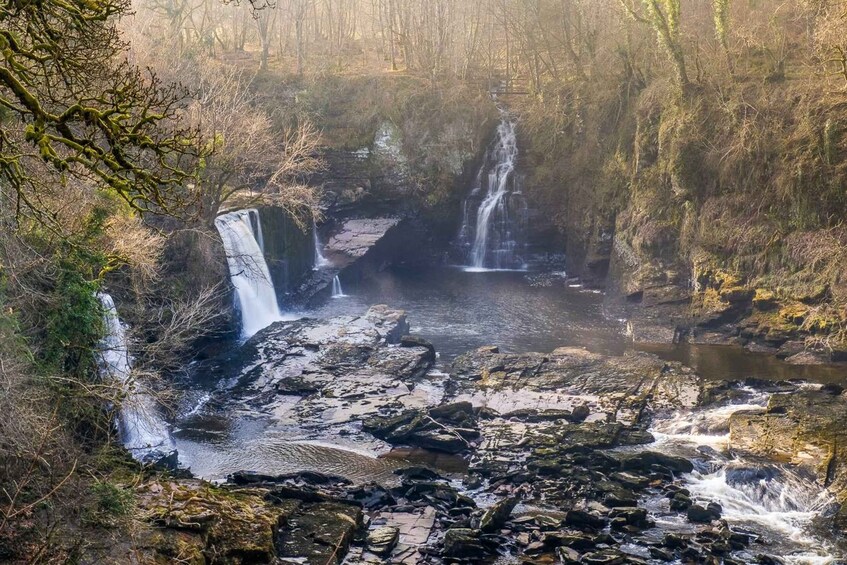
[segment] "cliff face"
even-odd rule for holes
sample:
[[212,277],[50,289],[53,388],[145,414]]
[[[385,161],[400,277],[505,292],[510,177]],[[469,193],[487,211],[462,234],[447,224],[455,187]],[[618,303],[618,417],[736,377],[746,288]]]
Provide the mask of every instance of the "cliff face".
[[682,96],[657,79],[636,85],[601,88],[587,84],[563,85],[554,106],[547,95],[515,101],[522,114],[522,134],[528,149],[530,177],[526,186],[555,218],[568,254],[569,273],[579,274],[593,284],[605,285],[627,306],[659,307],[693,335],[717,331],[746,341],[755,340],[775,349],[802,340],[835,358],[842,356],[847,336],[847,231],[841,224],[847,204],[847,123],[835,116],[844,102],[792,81],[763,84],[737,79],[733,82],[703,82]]
[[259,209],[264,239],[264,253],[280,305],[286,303],[286,295],[293,291],[312,270],[315,261],[312,227],[298,225],[283,209],[272,207]]

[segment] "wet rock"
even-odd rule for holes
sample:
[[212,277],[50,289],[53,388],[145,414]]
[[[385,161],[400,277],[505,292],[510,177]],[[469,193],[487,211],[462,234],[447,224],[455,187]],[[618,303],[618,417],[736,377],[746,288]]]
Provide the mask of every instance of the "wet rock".
[[675,473],[685,473],[693,471],[694,465],[686,459],[657,452],[649,451],[645,451],[635,454],[627,455],[620,458],[622,469],[626,470],[649,471],[659,468],[667,469]]
[[673,553],[658,547],[649,547],[649,553],[652,558],[662,561],[669,562],[674,560],[674,556]]
[[430,363],[434,363],[436,359],[436,350],[432,343],[420,337],[409,335],[405,335],[400,338],[400,343],[401,347],[409,348],[412,347],[420,347],[424,348],[428,351],[428,355],[424,359]]
[[301,558],[311,565],[339,564],[344,558],[355,533],[361,524],[363,516],[360,507],[337,503],[318,503],[304,508],[290,518],[280,529],[279,534],[278,553],[280,557]]
[[642,508],[630,508],[632,509],[614,510],[611,514],[613,518],[623,520],[623,524],[635,527],[641,529],[645,529],[651,527],[654,523],[648,518],[648,514],[646,510]]
[[756,556],[756,563],[763,565],[785,565],[785,561],[778,557],[771,555],[764,554],[760,554]]
[[566,547],[558,547],[556,553],[559,559],[564,565],[576,565],[580,563],[581,558],[581,554],[577,551],[572,548]]
[[468,497],[461,494],[454,488],[448,484],[436,482],[418,482],[410,485],[405,485],[397,489],[407,499],[412,502],[421,501],[428,503],[430,505],[444,509],[453,509],[459,507],[471,508],[476,506],[475,502]]
[[578,423],[584,421],[588,418],[590,414],[590,410],[588,406],[583,404],[575,407],[572,412],[570,418],[569,418],[571,422]]
[[687,547],[689,541],[684,537],[680,535],[672,533],[668,533],[663,537],[662,544],[665,547],[672,549],[679,549]]
[[607,493],[603,499],[603,503],[607,506],[611,508],[632,507],[636,507],[639,499],[631,492],[624,489],[615,489],[615,490]]
[[456,432],[456,434],[434,430],[428,430],[414,433],[407,436],[406,440],[410,443],[424,448],[452,454],[460,453],[470,447],[469,442]]
[[479,528],[482,532],[489,533],[493,533],[501,529],[509,518],[514,508],[518,502],[518,498],[510,497],[496,503],[486,510],[481,519]]
[[359,504],[365,508],[371,510],[391,506],[396,504],[396,500],[388,490],[384,487],[375,483],[369,484],[346,490],[345,499]]
[[394,416],[376,416],[364,419],[362,429],[390,443],[404,443],[453,454],[461,452],[471,447],[470,440],[480,437],[479,431],[474,428],[476,421],[470,402],[459,402],[432,408],[428,410],[408,410]]
[[583,529],[600,530],[604,528],[607,522],[606,519],[596,514],[581,510],[569,510],[565,516],[564,522],[569,526],[579,529]]
[[690,497],[680,492],[676,492],[673,496],[670,501],[670,509],[676,511],[686,511],[692,506],[693,502]]
[[617,565],[625,562],[625,558],[621,553],[616,550],[610,549],[606,549],[586,554],[582,558],[582,563],[590,565]]
[[228,482],[240,486],[262,484],[272,484],[290,481],[312,485],[326,485],[335,484],[348,485],[353,484],[347,478],[337,475],[312,471],[303,471],[295,473],[282,474],[278,475],[271,475],[242,470],[231,474],[226,478]]
[[415,466],[395,470],[394,474],[398,475],[407,480],[414,481],[433,481],[442,479],[441,475],[430,469],[425,467]]
[[699,504],[692,504],[687,510],[687,516],[689,521],[696,523],[709,523],[720,518],[721,514],[720,507],[716,507],[711,504],[706,507]]
[[[541,411],[551,409],[571,411],[571,420],[578,421],[591,415],[627,424],[636,423],[648,404],[657,409],[691,407],[697,404],[700,389],[698,376],[677,364],[666,363],[651,354],[630,353],[622,357],[609,357],[574,348],[560,348],[549,354],[532,353],[518,354],[505,354],[479,349],[459,357],[453,363],[451,374],[459,383],[472,383],[475,397],[480,399],[480,403],[504,414],[527,408]],[[520,395],[514,395],[514,389],[520,389]]]
[[399,529],[392,526],[382,526],[368,532],[366,540],[366,546],[369,552],[382,557],[386,557],[391,554],[399,539]]
[[584,535],[557,532],[545,535],[545,543],[548,547],[553,546],[557,547],[560,546],[567,547],[580,552],[592,550],[596,547],[596,543],[589,537]]
[[[841,503],[847,501],[847,429],[844,425],[844,416],[847,412],[847,394],[831,394],[836,389],[816,390],[801,388],[787,394],[773,394],[765,410],[735,412],[729,418],[730,438],[730,447],[735,450],[796,465],[812,473],[821,484],[825,484]],[[841,528],[847,529],[847,514],[844,510],[836,520]]]
[[443,541],[443,555],[447,557],[462,558],[480,558],[488,554],[490,546],[481,540],[479,530],[467,528],[455,528],[446,530]]

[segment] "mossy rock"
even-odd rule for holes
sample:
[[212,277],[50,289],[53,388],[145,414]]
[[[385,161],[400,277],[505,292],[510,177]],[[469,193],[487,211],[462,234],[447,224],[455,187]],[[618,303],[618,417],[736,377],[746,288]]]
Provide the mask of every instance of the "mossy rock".
[[778,315],[780,319],[787,323],[795,325],[801,325],[809,314],[809,308],[802,304],[795,304],[787,305],[779,309]]
[[776,296],[772,291],[765,289],[756,289],[753,299],[754,306],[757,310],[764,311],[768,311],[772,310],[778,306],[778,300]]
[[[195,548],[199,547],[208,563],[271,563],[276,554],[274,543],[275,530],[285,511],[284,507],[275,507],[264,500],[262,491],[241,490],[237,491],[224,488],[217,488],[199,481],[150,482],[139,489],[140,508],[145,519],[154,526],[162,529],[161,544],[154,547],[156,553],[164,556],[185,555],[192,560],[196,558]],[[202,540],[198,547],[197,540]]]

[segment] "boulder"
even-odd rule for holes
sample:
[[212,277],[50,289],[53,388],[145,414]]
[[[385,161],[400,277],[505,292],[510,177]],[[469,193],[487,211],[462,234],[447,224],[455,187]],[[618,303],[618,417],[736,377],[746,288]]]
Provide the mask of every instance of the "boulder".
[[366,546],[369,552],[381,557],[388,557],[396,545],[399,538],[399,529],[392,526],[382,526],[368,532],[366,540]]
[[480,521],[480,531],[487,533],[494,533],[501,529],[509,518],[514,508],[518,502],[518,498],[510,497],[497,502],[485,511]]
[[687,510],[687,517],[690,522],[699,523],[710,523],[715,520],[720,519],[722,513],[718,510],[720,507],[715,508],[711,504],[705,507],[699,504],[692,504]]
[[451,528],[446,531],[443,540],[443,555],[447,557],[460,558],[473,558],[478,559],[483,557],[489,553],[489,545],[483,542],[480,538],[480,531],[467,528]]

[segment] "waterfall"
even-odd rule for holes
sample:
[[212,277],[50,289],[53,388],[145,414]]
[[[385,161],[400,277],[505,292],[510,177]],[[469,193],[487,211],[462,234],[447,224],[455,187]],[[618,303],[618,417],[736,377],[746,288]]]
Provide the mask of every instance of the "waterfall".
[[131,370],[131,358],[129,354],[125,328],[119,317],[112,297],[106,293],[98,293],[97,297],[103,308],[103,321],[106,332],[100,344],[99,368],[102,379],[120,384],[124,392],[117,423],[121,441],[137,460],[144,462],[158,462],[176,457],[176,449],[168,427],[161,414],[157,402],[149,390],[138,382],[132,379]]
[[[458,242],[467,252],[469,270],[496,269],[522,269],[526,266],[519,254],[523,246],[521,242],[526,221],[526,204],[519,189],[519,184],[515,170],[518,153],[515,124],[504,115],[498,127],[496,140],[487,152],[476,178],[476,184],[463,204],[463,219]],[[472,206],[476,206],[476,214],[472,213]]]
[[340,298],[347,296],[343,292],[340,279],[338,275],[336,275],[333,280],[332,285],[332,298]]
[[312,227],[314,254],[314,270],[319,270],[329,265],[331,263],[323,256],[322,249],[322,245],[320,241],[317,227],[313,219]]
[[[232,283],[235,289],[242,320],[242,337],[247,338],[271,324],[282,319],[279,309],[275,289],[257,236],[261,233],[261,226],[256,210],[242,210],[221,215],[216,218],[215,224],[221,236],[226,254]],[[257,229],[253,228],[252,219],[256,219]]]
[[253,209],[248,210],[251,221],[251,226],[254,230],[254,233],[259,247],[263,254],[265,253],[265,247],[264,238],[261,221],[257,210]]
[[729,417],[737,411],[763,409],[768,403],[768,394],[754,393],[747,403],[723,405],[679,412],[667,418],[654,421],[650,429],[657,441],[650,448],[669,454],[702,461],[692,472],[680,478],[694,500],[701,503],[716,502],[722,507],[722,519],[734,526],[748,527],[755,524],[776,543],[785,543],[785,563],[834,563],[826,553],[832,551],[815,534],[815,522],[822,516],[831,516],[837,508],[835,497],[806,473],[792,465],[770,463],[729,451]]

